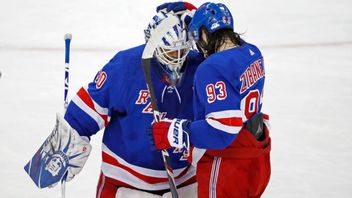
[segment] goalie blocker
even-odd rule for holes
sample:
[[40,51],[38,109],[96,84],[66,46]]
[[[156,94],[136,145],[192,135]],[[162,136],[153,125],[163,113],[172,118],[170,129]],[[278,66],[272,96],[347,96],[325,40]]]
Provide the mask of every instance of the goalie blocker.
[[24,169],[34,182],[39,188],[51,187],[57,184],[67,172],[66,181],[69,181],[80,172],[89,156],[91,150],[91,146],[88,139],[83,136],[80,136],[67,122],[60,114],[57,113],[56,124],[52,132],[35,154],[29,162],[25,165]]

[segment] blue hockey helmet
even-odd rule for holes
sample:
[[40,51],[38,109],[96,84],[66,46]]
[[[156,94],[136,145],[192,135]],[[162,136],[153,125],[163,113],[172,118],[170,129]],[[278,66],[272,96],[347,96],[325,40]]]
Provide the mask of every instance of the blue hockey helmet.
[[[181,69],[186,59],[192,44],[189,38],[186,30],[186,26],[183,21],[179,18],[179,22],[171,29],[168,32],[162,39],[156,48],[154,54],[158,61],[161,65],[164,72],[168,74],[169,78],[177,80],[181,75]],[[144,30],[146,43],[147,42],[157,27],[161,22],[163,20],[169,16],[161,11],[159,11],[152,19],[148,26],[146,30]]]
[[220,3],[213,3],[207,2],[200,6],[194,15],[189,26],[189,31],[196,43],[199,39],[201,27],[205,27],[208,32],[212,33],[220,29],[234,29],[233,19],[231,13],[227,7],[224,4]]

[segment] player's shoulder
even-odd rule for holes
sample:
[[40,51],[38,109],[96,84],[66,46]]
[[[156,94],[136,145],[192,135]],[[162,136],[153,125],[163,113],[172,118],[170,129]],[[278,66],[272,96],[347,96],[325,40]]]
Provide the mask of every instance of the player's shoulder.
[[227,59],[229,59],[229,55],[225,55],[221,52],[218,53],[215,53],[206,58],[204,61],[202,61],[198,68],[197,72],[202,73],[207,73],[218,72],[220,68],[221,68],[224,66],[224,62],[226,64]]
[[262,56],[260,49],[255,45],[247,42],[243,40],[241,40],[241,45],[238,47],[233,48],[216,53],[210,56],[209,55],[208,61],[214,65],[221,68],[221,70],[235,70],[245,66],[258,59],[263,57]]
[[198,67],[195,74],[195,79],[197,79],[197,81],[202,81],[206,79],[213,78],[216,76],[221,76],[221,71],[220,66],[221,68],[221,62],[218,62],[212,58],[208,58],[201,62],[201,63]]
[[242,39],[243,45],[242,44],[243,48],[242,50],[245,51],[247,51],[247,54],[249,51],[249,55],[253,56],[257,55],[255,56],[262,56],[262,54],[259,48],[255,45],[251,43],[247,42],[243,40]]
[[197,70],[198,66],[204,61],[204,56],[197,51],[191,50],[190,51],[187,56],[186,66],[188,71],[190,72],[186,72],[190,75],[194,76],[194,74]]
[[204,61],[204,56],[197,51],[193,50],[190,50],[188,56],[189,61],[193,64],[197,65],[197,66],[202,62]]
[[143,45],[145,44],[141,45],[127,49],[119,51],[110,61],[109,63],[116,64],[124,64],[130,62],[141,62],[141,59],[142,55],[145,45]]
[[225,79],[235,78],[241,75],[243,69],[244,69],[255,60],[262,58],[260,50],[254,45],[243,40],[239,47],[233,48],[216,53],[211,55],[199,65],[196,74],[196,79],[203,79],[211,77],[220,78],[227,78]]
[[117,77],[127,77],[130,75],[134,74],[136,70],[137,71],[140,70],[141,60],[142,55],[144,48],[145,45],[142,45],[124,50],[119,51],[118,53],[114,55],[112,59],[104,66],[103,70],[104,70]]

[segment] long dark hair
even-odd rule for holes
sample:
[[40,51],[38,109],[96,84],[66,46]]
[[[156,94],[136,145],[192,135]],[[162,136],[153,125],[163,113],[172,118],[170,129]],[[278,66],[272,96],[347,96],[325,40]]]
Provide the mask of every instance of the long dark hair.
[[224,44],[226,39],[228,39],[233,43],[237,45],[240,45],[241,43],[241,39],[239,34],[235,32],[231,29],[220,29],[212,33],[208,32],[206,28],[204,27],[203,27],[200,29],[205,31],[208,41],[207,45],[200,37],[200,39],[198,43],[198,45],[205,50],[208,56],[209,56],[214,53]]

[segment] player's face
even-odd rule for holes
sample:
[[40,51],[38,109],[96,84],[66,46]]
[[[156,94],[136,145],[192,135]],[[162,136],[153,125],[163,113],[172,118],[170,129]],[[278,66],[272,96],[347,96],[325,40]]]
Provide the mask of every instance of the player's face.
[[201,31],[201,39],[206,45],[208,42],[208,40],[206,32],[203,28]]
[[161,50],[163,53],[164,54],[164,58],[169,62],[178,62],[178,60],[182,57],[183,57],[186,52],[186,49],[174,50],[165,49],[161,49]]
[[185,61],[190,50],[191,45],[190,41],[185,42],[185,40],[180,39],[182,40],[173,40],[169,42],[172,44],[165,45],[167,44],[163,43],[158,47],[157,47],[154,55],[155,55],[159,63],[160,63],[164,66],[166,70],[165,70],[168,75],[170,75],[170,78],[176,79],[180,78],[181,74],[180,76],[181,69]]
[[166,53],[166,57],[170,57],[174,59],[178,58],[178,51],[169,51],[167,52]]

